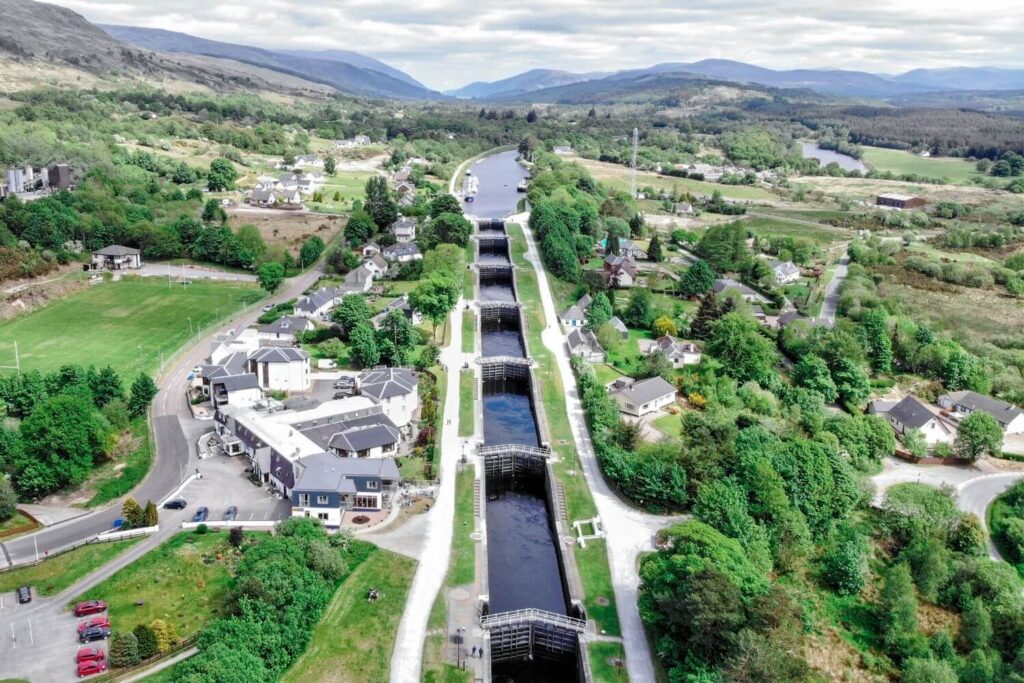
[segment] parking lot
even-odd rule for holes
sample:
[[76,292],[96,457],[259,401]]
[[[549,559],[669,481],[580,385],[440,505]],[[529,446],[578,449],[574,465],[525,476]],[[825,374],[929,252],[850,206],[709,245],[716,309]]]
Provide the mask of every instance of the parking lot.
[[236,521],[273,521],[283,519],[290,515],[290,504],[278,494],[270,492],[266,486],[258,486],[250,481],[246,472],[249,462],[244,456],[211,455],[200,460],[198,467],[200,477],[188,483],[176,497],[185,499],[188,503],[185,512],[188,521],[201,505],[209,508],[209,521],[221,521],[228,507],[234,506],[238,508]]

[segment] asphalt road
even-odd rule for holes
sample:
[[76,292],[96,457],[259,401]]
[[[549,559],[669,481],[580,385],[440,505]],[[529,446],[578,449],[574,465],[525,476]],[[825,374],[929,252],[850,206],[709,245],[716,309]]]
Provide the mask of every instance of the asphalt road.
[[819,319],[826,321],[830,326],[834,325],[838,305],[840,297],[839,292],[839,288],[848,275],[848,266],[850,260],[848,254],[844,254],[837,263],[835,272],[832,279],[827,286],[825,292]]
[[[201,422],[193,419],[185,397],[185,380],[191,369],[203,362],[208,355],[213,337],[231,329],[241,329],[255,323],[263,311],[257,306],[215,329],[207,329],[204,337],[197,336],[190,347],[170,362],[174,364],[157,379],[159,390],[152,407],[156,451],[153,465],[144,480],[129,494],[142,504],[149,500],[159,503],[179,486],[197,465],[196,440],[200,434],[211,429],[210,422]],[[113,521],[119,516],[122,499],[118,499],[108,507],[46,528],[0,545],[9,566],[25,563],[91,538],[112,527]],[[297,297],[318,279],[322,272],[318,266],[288,281],[286,287],[267,301],[275,303]]]

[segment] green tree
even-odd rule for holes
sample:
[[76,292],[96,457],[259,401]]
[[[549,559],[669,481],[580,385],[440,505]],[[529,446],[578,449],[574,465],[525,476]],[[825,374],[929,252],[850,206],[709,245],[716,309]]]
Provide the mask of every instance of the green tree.
[[362,368],[372,367],[380,363],[380,353],[376,339],[376,335],[372,326],[365,322],[356,325],[349,336],[351,355],[352,360]]
[[428,275],[434,272],[443,272],[457,278],[462,276],[465,266],[465,250],[454,244],[440,244],[425,253],[422,260],[422,275]]
[[155,383],[149,375],[141,372],[131,386],[128,404],[129,410],[133,416],[140,416],[144,414],[159,391]]
[[457,198],[449,193],[440,194],[430,201],[428,208],[428,215],[432,218],[436,218],[446,213],[453,213],[459,215],[463,213],[461,204]]
[[97,373],[93,375],[90,382],[90,386],[96,406],[100,408],[115,400],[122,399],[124,395],[124,389],[120,378],[114,369],[110,366],[106,366]]
[[222,206],[219,200],[212,198],[205,202],[201,218],[204,223],[209,224],[224,224],[227,219],[227,215]]
[[964,513],[954,526],[949,531],[948,544],[951,550],[975,557],[983,555],[986,549],[986,535],[977,516],[970,513]]
[[649,259],[654,262],[661,262],[664,258],[659,236],[655,234],[650,241],[647,252]]
[[300,262],[303,267],[310,265],[317,261],[323,253],[325,248],[323,240],[318,235],[312,235],[306,239],[303,243],[299,253],[300,257]]
[[109,653],[109,661],[111,666],[116,667],[128,667],[137,664],[140,660],[138,640],[132,632],[114,631],[110,638]]
[[418,340],[418,334],[408,317],[402,311],[392,310],[387,313],[381,322],[377,334],[379,339],[388,339],[397,349],[412,350]]
[[137,528],[144,525],[144,511],[132,497],[127,497],[123,503],[121,514],[129,528]]
[[269,261],[259,266],[257,270],[257,278],[261,287],[269,293],[273,294],[281,285],[285,277],[285,270],[283,265],[277,262]]
[[825,402],[831,403],[837,399],[837,389],[825,361],[818,356],[811,354],[804,354],[793,369],[792,378],[794,384],[819,394]]
[[152,500],[148,500],[144,510],[142,520],[142,526],[147,527],[152,527],[158,525],[158,511],[156,506]]
[[17,495],[12,485],[10,480],[6,475],[0,478],[0,522],[5,522],[13,518],[17,510],[18,500]]
[[344,231],[345,239],[349,242],[355,244],[361,244],[369,240],[377,231],[377,225],[371,215],[363,211],[354,211],[349,218]]
[[908,660],[900,678],[901,683],[958,683],[959,679],[955,671],[947,662],[918,657]]
[[927,443],[923,434],[919,429],[910,429],[905,432],[903,438],[903,443],[906,450],[913,455],[917,457],[926,457],[928,449]]
[[646,355],[643,360],[642,366],[638,374],[640,378],[645,378],[659,376],[667,380],[671,378],[673,367],[672,363],[662,351],[658,350]]
[[447,212],[441,214],[430,221],[419,241],[429,249],[441,244],[453,244],[463,247],[467,244],[473,229],[472,224],[460,213]]
[[877,373],[886,373],[891,371],[893,354],[888,327],[888,318],[884,308],[873,308],[864,312],[861,318],[861,323],[865,332],[872,369]]
[[326,174],[331,175],[335,175],[336,169],[336,159],[332,156],[327,156],[324,160],[324,169]]
[[993,635],[992,618],[987,607],[980,599],[975,598],[971,600],[962,612],[963,617],[960,630],[959,637],[962,646],[966,651],[983,650],[988,647]]
[[627,305],[622,314],[622,318],[625,323],[632,327],[646,329],[650,327],[654,317],[651,302],[652,299],[651,294],[648,290],[641,288],[634,288],[631,292]]
[[678,327],[672,319],[664,315],[655,319],[652,325],[652,332],[656,337],[660,337],[666,335],[674,336],[678,335]]
[[844,357],[838,359],[831,368],[833,380],[835,384],[839,400],[847,404],[858,406],[866,401],[871,391],[869,378],[863,366],[852,358]]
[[147,624],[139,624],[133,629],[133,633],[136,638],[140,662],[146,660],[154,656],[158,653],[158,645],[156,635],[151,627]]
[[437,327],[444,321],[449,312],[453,310],[460,296],[461,288],[458,281],[454,278],[444,273],[434,273],[418,285],[409,295],[409,301],[412,308],[432,322],[432,337],[436,338]]
[[215,192],[233,189],[234,184],[238,177],[238,173],[232,163],[226,159],[220,158],[211,162],[210,169],[207,179],[209,190]]
[[372,218],[377,227],[382,229],[394,223],[398,216],[398,206],[391,196],[387,178],[375,175],[368,179],[365,188],[365,196],[364,209]]
[[197,181],[197,173],[183,161],[176,167],[171,179],[174,184],[190,184]]
[[882,623],[882,641],[887,653],[897,660],[904,660],[919,655],[926,646],[918,629],[917,611],[918,607],[916,592],[909,567],[905,562],[892,567],[886,572],[881,593],[878,613]]
[[149,625],[150,629],[154,632],[157,642],[157,650],[162,653],[177,645],[180,639],[174,626],[165,620],[161,619],[155,619]]
[[592,330],[596,330],[610,321],[613,316],[613,311],[612,306],[607,297],[603,292],[597,292],[593,294],[591,303],[586,308],[587,327]]
[[975,411],[960,421],[954,445],[954,451],[957,457],[972,462],[986,454],[996,457],[1001,453],[1003,438],[1003,432],[997,421],[989,414],[979,411]]
[[342,335],[347,341],[357,326],[369,323],[373,315],[373,311],[362,294],[348,294],[343,297],[341,303],[331,311],[331,320],[342,327]]
[[711,337],[707,346],[707,351],[722,363],[724,372],[740,382],[750,381],[767,382],[773,375],[778,356],[773,344],[761,334],[760,327],[755,319],[748,315],[736,312],[727,314],[711,325]]
[[838,593],[849,595],[858,594],[864,587],[868,573],[867,557],[868,553],[868,544],[866,539],[853,525],[843,523],[835,531],[821,559],[821,574],[823,582]]
[[111,429],[109,424],[96,409],[89,396],[84,392],[69,391],[50,398],[38,405],[19,427],[19,445],[20,462],[14,463],[16,472],[15,483],[20,493],[26,497],[35,498],[67,485],[79,484],[86,479],[94,463],[106,455],[112,446]]

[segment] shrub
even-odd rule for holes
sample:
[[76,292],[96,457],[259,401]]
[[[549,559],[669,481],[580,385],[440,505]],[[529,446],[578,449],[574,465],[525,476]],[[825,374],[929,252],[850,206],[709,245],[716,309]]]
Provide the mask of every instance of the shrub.
[[203,535],[208,534],[209,530],[208,526],[204,523],[200,523],[195,529],[195,533],[199,535]]
[[137,640],[138,654],[140,660],[145,660],[155,656],[158,652],[158,644],[156,635],[153,629],[147,624],[138,624],[132,632]]
[[174,626],[168,622],[162,619],[156,619],[150,623],[149,627],[154,633],[156,639],[158,652],[165,652],[178,644],[179,637]]
[[229,536],[229,543],[236,548],[240,547],[244,541],[244,532],[242,527],[234,527],[230,529]]
[[127,667],[136,664],[140,661],[140,656],[138,642],[136,636],[130,632],[115,631],[111,636],[109,648],[109,660],[112,667]]

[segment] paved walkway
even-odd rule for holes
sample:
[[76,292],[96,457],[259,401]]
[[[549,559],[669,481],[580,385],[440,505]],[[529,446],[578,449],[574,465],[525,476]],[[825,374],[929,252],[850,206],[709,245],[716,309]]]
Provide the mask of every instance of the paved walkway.
[[835,322],[835,318],[840,298],[839,289],[847,276],[850,259],[848,254],[844,253],[837,263],[835,271],[832,278],[826,287],[820,314],[818,319],[825,323],[830,327],[834,326]]
[[656,677],[651,653],[637,604],[640,581],[636,559],[640,553],[654,550],[654,536],[659,529],[685,518],[652,515],[633,508],[622,501],[605,480],[596,459],[584,415],[564,338],[557,326],[557,313],[545,271],[540,261],[534,239],[527,225],[528,214],[524,213],[508,218],[522,226],[528,247],[526,258],[535,267],[547,325],[542,334],[543,342],[555,358],[565,391],[566,406],[578,454],[588,483],[607,534],[606,539],[613,586],[626,654],[627,670],[631,681],[655,681]]
[[444,422],[441,441],[440,482],[434,507],[423,515],[427,518],[423,534],[423,548],[399,627],[391,662],[390,680],[394,683],[417,683],[422,678],[422,657],[429,616],[447,574],[452,543],[455,495],[455,478],[458,461],[462,453],[463,444],[458,435],[459,423],[459,369],[463,364],[462,343],[462,316],[464,303],[461,297],[450,317],[451,341],[441,352],[441,363],[448,369],[446,397],[443,416]]

